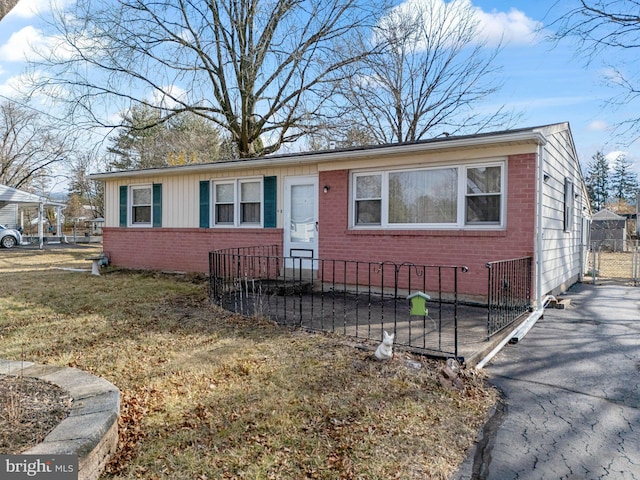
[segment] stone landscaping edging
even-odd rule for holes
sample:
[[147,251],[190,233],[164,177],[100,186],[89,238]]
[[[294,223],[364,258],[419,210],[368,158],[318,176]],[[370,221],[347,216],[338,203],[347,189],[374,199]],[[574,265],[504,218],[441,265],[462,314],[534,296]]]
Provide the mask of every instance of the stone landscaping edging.
[[0,360],[0,374],[4,374],[37,378],[54,384],[67,391],[73,400],[69,416],[50,432],[41,443],[21,453],[26,454],[77,454],[79,463],[78,480],[93,480],[97,479],[117,447],[118,441],[118,419],[120,408],[120,392],[114,385],[105,380],[78,369],[48,365],[40,365],[28,362]]

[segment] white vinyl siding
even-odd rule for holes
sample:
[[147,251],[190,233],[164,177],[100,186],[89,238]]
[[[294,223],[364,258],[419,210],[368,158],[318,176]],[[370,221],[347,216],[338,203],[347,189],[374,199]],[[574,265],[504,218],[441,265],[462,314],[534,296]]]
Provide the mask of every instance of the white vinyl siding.
[[584,262],[582,240],[580,229],[581,220],[588,212],[588,199],[586,194],[577,157],[568,130],[544,131],[548,140],[543,153],[543,170],[547,180],[542,183],[542,234],[541,291],[543,295],[549,292],[556,293],[560,291],[559,286],[567,287],[579,279]]

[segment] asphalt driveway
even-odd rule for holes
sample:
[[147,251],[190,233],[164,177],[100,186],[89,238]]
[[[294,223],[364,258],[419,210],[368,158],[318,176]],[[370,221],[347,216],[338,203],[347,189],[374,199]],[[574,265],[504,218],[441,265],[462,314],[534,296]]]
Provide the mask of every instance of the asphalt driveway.
[[640,288],[609,285],[599,286],[578,284],[565,296],[571,298],[571,306],[565,310],[549,309],[522,341],[515,345],[508,345],[485,367],[492,381],[504,394],[503,402],[486,425],[476,446],[454,478],[458,480],[561,479],[640,479]]

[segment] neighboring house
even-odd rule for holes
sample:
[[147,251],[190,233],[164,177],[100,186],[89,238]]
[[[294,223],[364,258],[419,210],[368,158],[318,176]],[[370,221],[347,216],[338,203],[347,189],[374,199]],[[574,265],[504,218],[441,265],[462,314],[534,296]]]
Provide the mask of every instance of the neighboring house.
[[602,248],[614,251],[626,251],[627,229],[627,218],[619,215],[607,209],[603,209],[593,215],[591,227],[591,242],[597,248]]
[[105,181],[105,208],[104,249],[113,265],[135,268],[208,273],[208,251],[233,247],[277,244],[285,256],[469,266],[469,272],[459,277],[460,293],[471,296],[485,296],[487,291],[487,262],[526,256],[534,257],[534,296],[539,302],[544,294],[561,292],[581,278],[585,256],[584,247],[589,229],[590,209],[568,123],[466,136],[448,137],[410,143],[286,155],[194,165],[93,174],[91,179]]

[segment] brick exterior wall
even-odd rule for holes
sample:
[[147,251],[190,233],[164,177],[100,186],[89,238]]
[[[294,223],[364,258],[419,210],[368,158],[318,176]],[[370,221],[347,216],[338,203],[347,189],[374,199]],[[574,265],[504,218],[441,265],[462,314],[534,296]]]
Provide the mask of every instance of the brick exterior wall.
[[[372,262],[390,261],[398,264],[405,262],[421,264],[468,266],[470,271],[458,274],[459,292],[471,296],[485,296],[487,292],[487,262],[534,255],[536,194],[535,181],[536,154],[510,155],[508,162],[506,230],[383,230],[349,230],[349,172],[345,170],[320,172],[319,186],[330,185],[328,193],[319,190],[319,257],[323,259],[356,260]],[[130,268],[208,273],[208,253],[213,250],[243,246],[278,245],[282,251],[283,229],[266,229],[104,228],[104,249],[112,265]]]
[[319,185],[330,185],[329,193],[320,193],[319,206],[319,258],[349,259],[375,262],[390,261],[397,263],[410,262],[420,264],[451,265],[463,265],[469,267],[469,272],[458,274],[459,292],[472,296],[484,296],[487,292],[487,262],[534,255],[536,193],[535,182],[536,154],[509,156],[508,162],[506,230],[350,230],[348,214],[349,196],[349,174],[348,170],[321,172]]
[[105,228],[103,232],[103,248],[112,265],[135,269],[144,269],[166,271],[209,273],[208,252],[215,250],[236,247],[264,245],[278,245],[282,248],[283,233],[281,229],[234,229],[134,228]]

